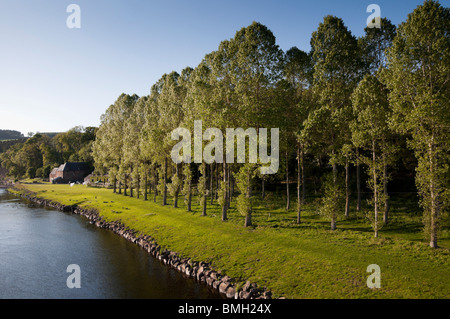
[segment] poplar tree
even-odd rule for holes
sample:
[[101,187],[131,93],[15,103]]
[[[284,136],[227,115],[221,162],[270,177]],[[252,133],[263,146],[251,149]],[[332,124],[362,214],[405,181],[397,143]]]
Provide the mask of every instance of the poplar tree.
[[382,201],[385,205],[387,201],[383,201],[382,191],[386,176],[384,172],[386,153],[389,153],[388,147],[386,140],[389,133],[388,121],[390,117],[391,113],[388,100],[388,93],[386,88],[374,75],[368,74],[364,78],[359,84],[352,95],[353,107],[356,119],[352,124],[353,141],[356,147],[370,151],[371,156],[362,161],[368,165],[369,186],[373,193],[373,199],[374,215],[371,219],[375,237],[378,237],[378,232],[382,225],[378,219]]
[[[188,128],[192,133],[190,138],[194,138],[194,121],[201,120],[203,127],[211,127],[216,118],[220,117],[220,113],[216,113],[214,107],[216,105],[213,101],[213,96],[215,93],[211,72],[211,60],[214,52],[205,56],[199,65],[191,72],[189,81],[187,84],[186,96],[183,103],[184,117],[183,127]],[[206,215],[207,207],[206,197],[208,194],[205,189],[206,185],[206,170],[205,163],[196,163],[194,164],[201,176],[197,186],[197,192],[202,209],[202,215]],[[190,207],[189,203],[193,190],[189,185],[192,184],[192,175],[185,174],[185,178],[190,178],[189,182],[185,180],[184,189],[185,195],[188,200],[188,207]],[[202,142],[202,151],[204,146],[202,131],[200,138]]]
[[[310,113],[305,123],[305,133],[318,141],[314,143],[319,143],[329,157],[329,161],[332,167],[333,182],[336,194],[332,197],[337,197],[338,189],[338,164],[344,162],[348,165],[348,157],[343,156],[342,148],[351,140],[349,125],[352,116],[350,96],[358,79],[359,62],[357,40],[346,27],[341,19],[333,16],[326,16],[316,31],[312,33],[311,46],[311,54],[314,67],[313,76],[313,90],[320,108]],[[336,228],[336,222],[337,212],[332,212],[335,208],[326,210],[330,213],[332,231]],[[333,205],[338,205],[336,200]]]
[[288,108],[294,112],[287,112],[283,115],[289,117],[293,120],[293,125],[289,129],[294,135],[296,144],[297,174],[297,223],[301,223],[301,206],[305,199],[305,176],[304,167],[305,143],[301,137],[301,132],[303,128],[303,124],[311,108],[309,87],[311,83],[311,58],[307,53],[295,47],[293,47],[286,52],[284,71],[284,77],[292,87],[294,91],[293,96],[290,100],[292,104]]
[[[360,51],[362,62],[362,66],[364,74],[370,74],[379,77],[381,70],[386,67],[386,50],[391,47],[396,34],[396,26],[392,24],[390,20],[385,18],[381,18],[380,27],[365,28],[365,35],[357,40]],[[395,146],[393,142],[392,134],[388,134],[390,130],[384,130],[383,133],[384,138],[381,142],[385,145],[382,147],[383,167],[383,181],[382,185],[384,201],[384,212],[383,219],[384,223],[388,223],[389,203],[389,198],[387,185],[389,177],[388,166],[393,160]],[[356,145],[356,157],[355,161],[357,172],[357,211],[359,211],[361,203],[360,168],[360,158],[359,149]],[[381,91],[387,93],[386,89]]]
[[184,179],[183,184],[182,193],[184,196],[184,201],[188,212],[191,212],[192,198],[193,193],[192,186],[192,178],[193,174],[192,173],[190,164],[185,164],[183,167],[183,171]]
[[164,75],[156,83],[152,85],[146,108],[144,111],[144,120],[140,142],[141,146],[141,155],[144,160],[151,163],[150,167],[152,170],[151,176],[154,192],[154,202],[159,191],[163,196],[163,205],[167,205],[167,196],[166,175],[164,172],[164,162],[166,157],[162,150],[161,142],[165,137],[165,132],[158,124],[161,117],[161,113],[159,109],[159,99],[164,83]]
[[428,0],[422,5],[418,6],[398,28],[392,47],[387,52],[387,70],[383,73],[382,80],[389,90],[389,100],[393,109],[393,115],[391,119],[392,126],[397,132],[410,134],[408,145],[414,150],[418,165],[416,169],[416,184],[421,199],[420,203],[424,210],[425,229],[430,241],[430,247],[436,248],[438,244],[438,235],[443,215],[448,213],[449,186],[449,149],[450,105],[449,101],[450,87],[450,10],[436,1]]
[[[246,128],[251,127],[258,129],[270,123],[266,120],[273,117],[273,108],[276,103],[272,100],[273,95],[271,91],[282,78],[284,56],[282,51],[276,43],[275,36],[267,27],[254,21],[250,26],[243,28],[236,33],[234,38],[229,41],[226,61],[228,61],[227,67],[234,90],[234,103],[231,108],[234,114],[235,119],[234,123],[238,123],[238,127]],[[237,203],[238,209],[246,214],[245,226],[251,226],[251,213],[252,209],[247,206],[252,202],[243,199],[251,197],[251,187],[254,174],[252,166],[248,163],[241,166],[239,175],[248,174],[248,181],[244,182],[244,177],[237,178],[238,188],[242,191]],[[227,184],[226,180],[227,172],[224,168],[224,188]]]
[[[93,144],[93,157],[95,161],[97,169],[100,167],[109,172],[111,181],[113,182],[115,192],[116,181],[122,181],[123,177],[124,167],[123,163],[124,157],[124,139],[125,125],[133,110],[136,101],[138,97],[135,95],[132,96],[122,93],[112,106],[111,105],[101,117],[101,124],[97,132],[97,137]],[[121,192],[120,183],[119,185],[119,193]]]
[[[236,89],[235,74],[238,67],[236,64],[236,46],[232,44],[233,39],[222,41],[217,50],[206,56],[205,60],[210,69],[210,85],[213,94],[208,96],[210,100],[209,108],[212,113],[212,117],[209,121],[213,120],[215,126],[225,131],[227,127],[240,127],[239,121],[241,114],[237,113],[238,107],[238,99],[236,93]],[[227,163],[227,155],[224,151],[223,157],[221,177],[223,178],[218,184],[218,200],[219,205],[222,207],[222,222],[228,219],[227,214],[229,203],[229,195],[227,177],[228,177],[229,163]],[[219,172],[219,162],[216,167]]]
[[136,197],[139,198],[140,186],[140,173],[142,161],[140,143],[140,138],[142,134],[142,129],[144,120],[143,115],[143,111],[146,105],[147,97],[137,99],[134,105],[129,117],[124,123],[123,148],[124,156],[123,165],[129,169],[130,173],[130,196],[133,197],[133,188],[136,187]]

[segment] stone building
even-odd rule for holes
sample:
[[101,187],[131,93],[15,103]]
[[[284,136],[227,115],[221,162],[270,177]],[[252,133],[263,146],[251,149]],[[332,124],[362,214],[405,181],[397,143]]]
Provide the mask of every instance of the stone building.
[[49,181],[53,183],[60,183],[79,182],[83,182],[84,178],[91,173],[91,171],[88,164],[83,162],[68,162],[52,170],[49,176]]

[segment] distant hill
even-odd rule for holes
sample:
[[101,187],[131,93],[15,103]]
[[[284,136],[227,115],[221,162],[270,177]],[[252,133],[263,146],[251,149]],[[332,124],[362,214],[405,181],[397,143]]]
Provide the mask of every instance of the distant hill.
[[21,132],[13,130],[4,130],[0,129],[0,141],[3,140],[12,140],[25,138],[25,137]]
[[52,138],[58,134],[62,133],[60,132],[37,132],[36,134],[46,135],[51,138]]

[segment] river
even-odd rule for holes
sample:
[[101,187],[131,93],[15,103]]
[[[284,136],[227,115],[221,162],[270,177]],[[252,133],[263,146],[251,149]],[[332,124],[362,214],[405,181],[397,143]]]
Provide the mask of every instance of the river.
[[[181,274],[174,269],[164,265],[136,245],[113,233],[90,224],[84,217],[51,209],[36,207],[32,204],[7,193],[4,189],[0,189],[0,299],[36,299],[66,299],[79,298],[96,299],[113,298],[118,299],[129,298],[172,299],[216,299],[221,298],[217,291]],[[69,288],[67,282],[80,284],[80,288]],[[78,265],[78,269],[68,269],[68,265]]]

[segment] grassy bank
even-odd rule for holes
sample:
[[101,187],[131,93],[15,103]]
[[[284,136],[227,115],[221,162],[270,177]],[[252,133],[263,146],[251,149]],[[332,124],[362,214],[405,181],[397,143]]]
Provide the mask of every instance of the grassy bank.
[[[315,214],[313,206],[306,206],[303,215],[303,224],[295,225],[295,212],[269,208],[260,203],[255,208],[253,228],[243,228],[243,219],[232,206],[229,212],[229,222],[220,221],[220,208],[216,205],[209,205],[207,217],[201,217],[199,206],[193,205],[193,212],[187,213],[182,204],[178,209],[147,201],[115,194],[111,190],[75,185],[25,184],[19,187],[36,193],[38,197],[54,200],[64,204],[95,208],[107,221],[118,220],[131,228],[152,236],[161,245],[184,256],[195,260],[211,262],[215,269],[241,282],[249,280],[272,290],[274,297],[299,298],[450,298],[450,253],[448,248],[430,249],[417,229],[413,226],[409,231],[405,231],[407,225],[415,225],[416,219],[408,215],[409,222],[401,227],[408,219],[400,219],[400,210],[393,218],[392,225],[386,228],[379,239],[374,239],[370,227],[360,218],[355,218],[338,223],[338,230],[329,232],[329,222]],[[369,274],[366,270],[369,264],[378,264],[381,269],[381,288],[373,290],[367,287],[366,281]],[[181,197],[178,203],[183,204]]]

